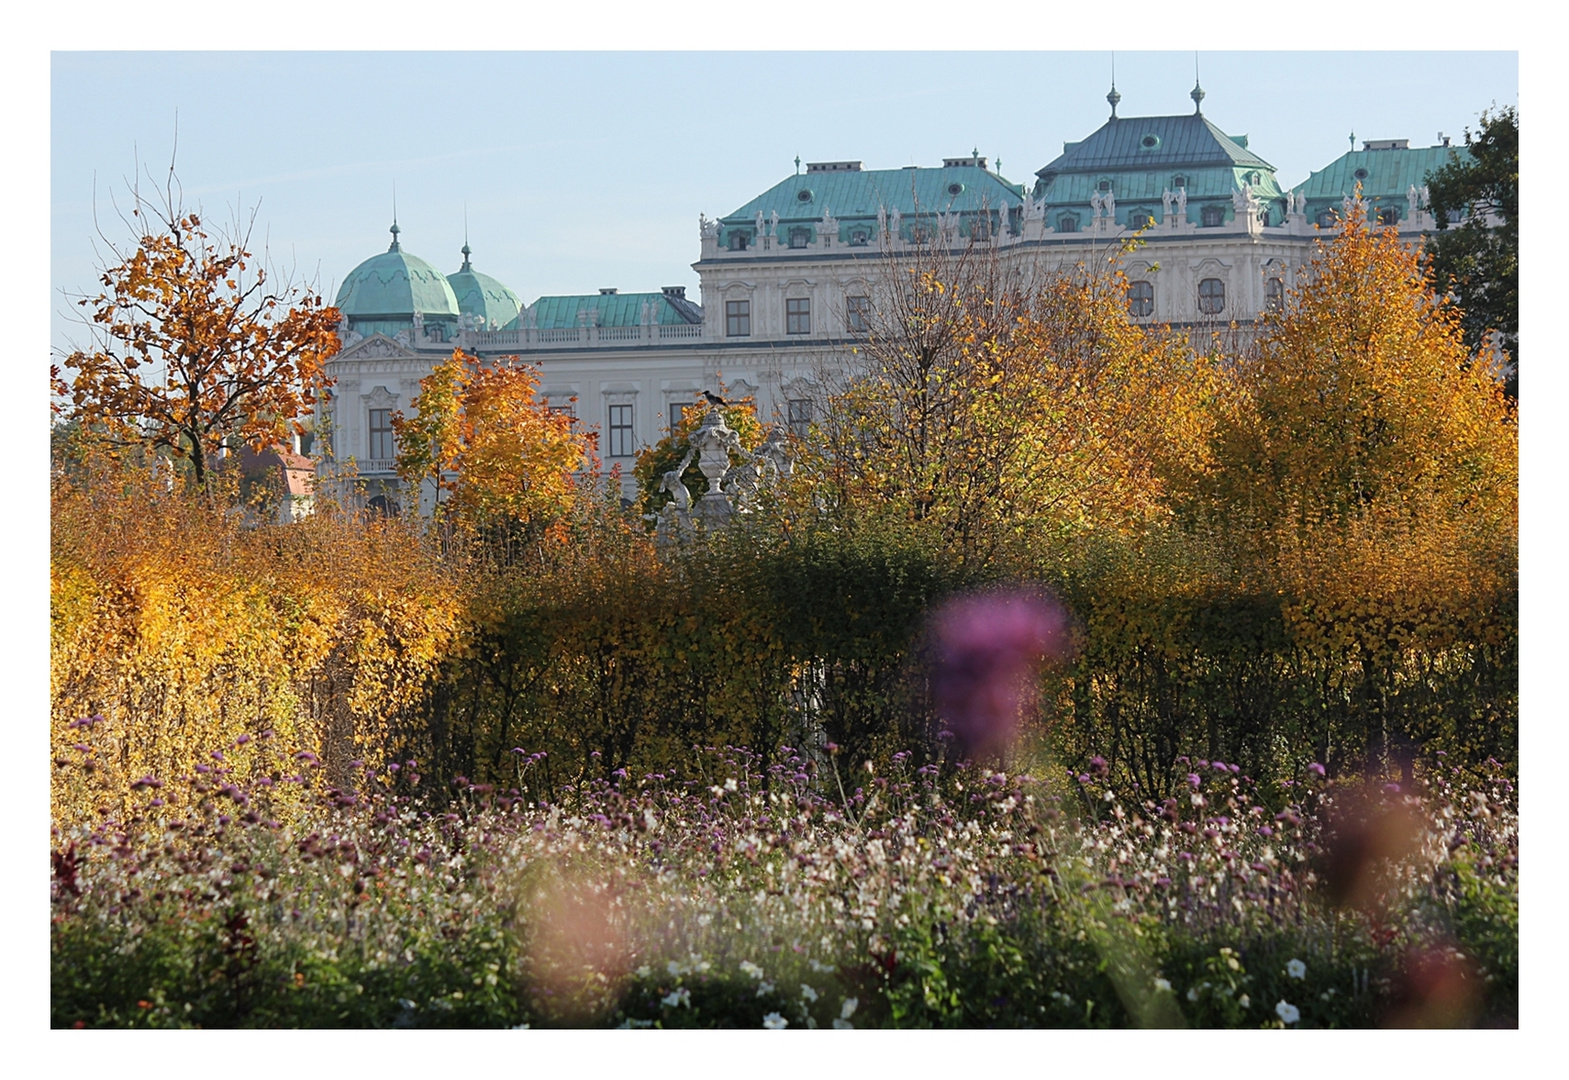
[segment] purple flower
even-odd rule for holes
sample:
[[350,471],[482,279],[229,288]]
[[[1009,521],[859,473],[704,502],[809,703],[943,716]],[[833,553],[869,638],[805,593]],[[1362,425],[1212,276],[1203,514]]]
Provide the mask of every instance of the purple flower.
[[931,633],[935,663],[931,682],[937,709],[958,742],[960,752],[981,753],[1003,750],[1014,740],[1022,714],[1035,705],[1038,673],[1045,659],[1064,657],[1068,650],[1068,618],[1062,606],[1045,594],[1019,591],[963,596],[948,601],[932,615]]
[[1321,763],[1313,762],[1307,766],[1308,771],[1313,773],[1318,776],[1323,777],[1326,773],[1325,767]]
[[1190,773],[1187,778],[1187,783],[1192,787],[1196,789],[1201,786],[1201,779],[1197,773]]

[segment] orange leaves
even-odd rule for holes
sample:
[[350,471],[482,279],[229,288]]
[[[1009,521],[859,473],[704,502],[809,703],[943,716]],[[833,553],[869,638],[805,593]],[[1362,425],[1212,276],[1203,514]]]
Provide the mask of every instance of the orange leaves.
[[414,418],[394,417],[394,429],[398,437],[400,475],[410,484],[432,481],[438,492],[438,508],[473,527],[506,522],[549,533],[567,513],[578,491],[574,475],[583,471],[598,472],[591,435],[573,431],[572,418],[535,401],[538,371],[514,357],[500,357],[487,367],[457,351],[422,381]]
[[296,419],[313,403],[312,388],[323,383],[325,362],[337,349],[337,312],[308,290],[288,283],[268,290],[266,271],[252,269],[244,236],[210,236],[196,216],[138,201],[136,216],[158,221],[162,228],[139,237],[135,249],[104,269],[101,279],[107,291],[79,301],[96,336],[94,347],[73,352],[65,362],[73,377],[56,372],[51,381],[59,413],[118,446],[146,446],[188,463],[193,482],[204,483],[224,442],[234,439],[257,449],[286,440]]

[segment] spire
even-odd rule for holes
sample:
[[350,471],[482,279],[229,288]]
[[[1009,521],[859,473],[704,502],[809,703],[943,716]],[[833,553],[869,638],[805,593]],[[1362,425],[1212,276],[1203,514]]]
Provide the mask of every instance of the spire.
[[1111,107],[1111,119],[1117,119],[1116,109],[1121,99],[1120,93],[1116,90],[1115,81],[1115,54],[1116,53],[1112,52],[1112,61],[1111,89],[1106,98]]
[[1195,86],[1190,96],[1195,103],[1195,115],[1201,115],[1201,105],[1202,99],[1206,96],[1200,84],[1199,74],[1198,59],[1197,53],[1195,53]]
[[392,197],[393,205],[393,220],[390,229],[393,238],[388,250],[391,251],[396,251],[400,250],[399,246],[398,235],[400,231],[397,221],[396,204],[396,189],[394,180]]
[[459,272],[470,270],[470,262],[469,258],[471,251],[468,240],[466,200],[464,206],[464,244],[460,250],[464,257],[463,262]]

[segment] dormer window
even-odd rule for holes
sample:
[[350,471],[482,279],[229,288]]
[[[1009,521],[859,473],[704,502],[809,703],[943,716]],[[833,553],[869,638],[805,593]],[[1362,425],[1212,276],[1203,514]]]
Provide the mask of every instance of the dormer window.
[[1100,180],[1097,185],[1097,189],[1101,192],[1109,192],[1112,188],[1111,180]]
[[1220,227],[1224,221],[1224,211],[1221,206],[1212,204],[1202,207],[1201,218],[1203,227]]
[[1186,184],[1186,177],[1183,175],[1176,175],[1173,180],[1173,187],[1178,188],[1185,188]]
[[970,235],[973,240],[979,241],[990,239],[990,219],[983,215],[972,219]]
[[1072,214],[1061,214],[1057,220],[1057,231],[1063,233],[1073,233],[1079,231],[1079,220],[1077,216]]
[[1333,211],[1325,209],[1318,214],[1315,220],[1317,225],[1322,228],[1329,228],[1334,226],[1336,222],[1336,217]]
[[1148,211],[1139,208],[1129,215],[1129,227],[1135,230],[1143,229],[1153,225],[1154,221],[1153,215]]
[[739,231],[734,231],[729,234],[729,249],[733,251],[743,251],[747,249],[749,245],[749,234]]
[[1385,226],[1393,226],[1397,224],[1399,218],[1398,209],[1394,207],[1386,207],[1378,209],[1377,216],[1377,224]]
[[803,249],[809,246],[810,238],[810,230],[803,227],[797,227],[790,230],[788,238],[788,246],[792,249]]
[[867,246],[869,242],[869,232],[865,229],[853,229],[850,234],[849,242],[851,246]]

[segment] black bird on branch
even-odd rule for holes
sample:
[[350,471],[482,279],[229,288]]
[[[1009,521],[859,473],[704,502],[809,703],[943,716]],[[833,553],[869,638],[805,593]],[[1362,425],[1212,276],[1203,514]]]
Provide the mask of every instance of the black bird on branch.
[[705,389],[703,392],[703,397],[711,406],[728,407],[731,403],[718,396],[710,391]]

